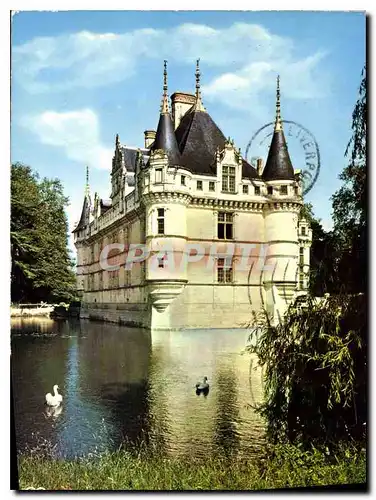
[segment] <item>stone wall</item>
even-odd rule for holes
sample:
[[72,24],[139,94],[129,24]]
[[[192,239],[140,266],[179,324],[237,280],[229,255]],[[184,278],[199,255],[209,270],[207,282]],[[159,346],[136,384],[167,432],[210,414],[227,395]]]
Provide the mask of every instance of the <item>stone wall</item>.
[[83,319],[87,319],[97,321],[102,321],[111,322],[128,326],[150,328],[151,324],[151,308],[149,304],[145,303],[127,303],[123,304],[117,303],[82,303],[80,317]]

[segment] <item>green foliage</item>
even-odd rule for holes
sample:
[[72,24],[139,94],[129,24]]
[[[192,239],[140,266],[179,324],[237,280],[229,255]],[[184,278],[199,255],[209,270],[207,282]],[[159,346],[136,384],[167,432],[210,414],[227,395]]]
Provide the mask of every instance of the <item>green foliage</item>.
[[364,67],[359,93],[359,97],[354,109],[352,117],[352,136],[347,146],[345,154],[350,161],[339,177],[345,184],[332,196],[334,231],[327,232],[323,229],[320,221],[314,216],[311,204],[305,204],[299,216],[307,218],[311,225],[312,231],[311,261],[310,272],[310,291],[313,295],[320,296],[326,293],[356,293],[365,292],[367,288],[367,196],[366,169],[366,128],[367,114],[366,91],[366,70]]
[[349,163],[340,175],[340,179],[345,183],[332,197],[333,205],[334,230],[336,239],[341,250],[338,268],[339,278],[349,292],[365,292],[367,288],[367,191],[366,131],[367,113],[366,92],[367,88],[366,75],[366,67],[362,73],[362,79],[359,91],[359,97],[354,109],[352,117],[352,126],[353,134],[348,144],[345,155],[349,158]]
[[12,260],[11,283],[11,294],[12,302],[30,302],[68,300],[75,298],[75,278],[67,246],[67,236],[68,226],[64,209],[68,202],[59,180],[39,179],[37,174],[33,173],[30,167],[15,162],[11,169],[11,250]]
[[267,421],[267,435],[274,442],[286,442],[332,446],[339,441],[353,440],[362,441],[365,436],[365,424],[367,415],[366,394],[367,367],[366,362],[367,337],[367,306],[366,299],[362,294],[353,296],[335,296],[319,301],[308,298],[308,305],[301,310],[291,305],[282,323],[276,327],[268,326],[254,338],[248,350],[257,355],[260,365],[264,368],[265,384],[265,401],[256,409]]
[[357,483],[366,483],[366,452],[353,447],[340,448],[336,454],[323,453],[315,449],[305,452],[301,448],[290,446],[268,446],[261,456],[256,457],[224,459],[215,457],[199,459],[187,457],[171,458],[163,457],[158,454],[133,456],[122,450],[104,455],[96,459],[71,461],[61,461],[35,456],[20,456],[19,461],[20,489],[74,490],[262,490],[279,488],[352,484]]
[[317,296],[322,296],[326,293],[332,293],[335,291],[339,291],[340,287],[338,281],[337,267],[338,255],[338,251],[335,237],[332,231],[327,232],[323,228],[320,220],[315,217],[313,211],[313,207],[311,203],[305,203],[300,213],[300,218],[304,218],[309,221],[312,231],[312,245],[310,251],[309,288],[312,295]]

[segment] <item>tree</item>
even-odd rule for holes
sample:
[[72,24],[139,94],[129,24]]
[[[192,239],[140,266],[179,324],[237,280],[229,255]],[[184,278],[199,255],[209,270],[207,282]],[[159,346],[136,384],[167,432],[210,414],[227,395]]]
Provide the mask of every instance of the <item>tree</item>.
[[364,67],[362,73],[362,78],[359,90],[359,96],[352,115],[352,135],[345,152],[345,156],[349,158],[349,162],[340,175],[340,179],[344,181],[344,185],[332,196],[333,206],[334,230],[335,236],[341,248],[341,258],[339,264],[339,278],[346,286],[346,290],[350,292],[364,292],[367,288],[367,210],[366,155],[366,128],[367,114],[366,91],[366,68]]
[[324,283],[335,294],[320,302],[309,296],[304,307],[292,304],[277,328],[267,323],[248,350],[256,354],[260,363],[265,369],[265,399],[257,409],[266,419],[268,436],[275,441],[287,440],[309,446],[313,444],[328,446],[347,440],[364,443],[367,412],[367,301],[365,293],[367,282],[366,240],[367,217],[366,154],[366,73],[364,68],[357,102],[353,114],[352,126],[353,134],[348,144],[345,154],[349,159],[349,163],[340,176],[344,184],[333,196],[333,208],[334,228],[333,232],[325,233],[319,221],[315,219],[310,204],[303,207],[301,214],[310,221],[313,232],[313,242],[311,252],[312,266],[317,273],[316,284]]
[[28,166],[17,163],[12,165],[11,176],[11,242],[12,264],[11,289],[12,302],[28,301],[37,302],[42,300],[50,302],[75,299],[75,278],[67,246],[67,236],[68,226],[64,209],[68,202],[63,193],[63,189],[59,180],[39,179]]
[[266,418],[267,435],[274,442],[302,443],[308,447],[312,445],[334,446],[341,441],[365,442],[365,423],[367,419],[367,366],[366,362],[367,342],[367,303],[365,295],[350,295],[334,295],[320,302],[309,297],[307,306],[301,310],[291,305],[284,320],[277,327],[269,326],[252,334],[255,338],[247,349],[258,356],[259,363],[265,370],[265,383],[264,402],[257,406],[257,411]]
[[336,270],[337,254],[334,235],[332,231],[327,232],[323,228],[320,220],[315,217],[313,211],[312,203],[305,203],[300,213],[300,218],[306,218],[310,224],[312,231],[312,243],[310,251],[309,291],[314,296],[322,296],[326,293],[332,293],[336,288]]
[[39,247],[37,229],[38,210],[40,207],[40,196],[37,176],[33,173],[29,167],[17,163],[12,165],[11,174],[11,252],[12,259],[11,274],[11,296],[13,301],[23,301],[32,294],[32,283],[38,272],[36,265]]

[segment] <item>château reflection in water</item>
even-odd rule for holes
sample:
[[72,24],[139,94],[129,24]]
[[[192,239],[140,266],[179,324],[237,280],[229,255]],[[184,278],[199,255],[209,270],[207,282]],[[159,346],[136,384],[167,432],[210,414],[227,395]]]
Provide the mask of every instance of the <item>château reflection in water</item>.
[[[141,443],[159,454],[205,456],[209,453],[229,454],[255,452],[263,443],[263,425],[261,420],[248,405],[262,398],[260,370],[250,370],[250,356],[243,353],[248,332],[237,330],[191,330],[167,332],[129,328],[112,324],[83,321],[56,321],[36,319],[26,322],[12,321],[12,372],[17,446],[19,451],[29,452],[46,448],[55,457],[71,457],[96,454],[124,446],[130,450],[137,450]],[[64,399],[59,413],[48,410],[44,404],[44,397],[57,382]],[[209,378],[210,390],[208,396],[196,395],[195,384],[205,376]]]

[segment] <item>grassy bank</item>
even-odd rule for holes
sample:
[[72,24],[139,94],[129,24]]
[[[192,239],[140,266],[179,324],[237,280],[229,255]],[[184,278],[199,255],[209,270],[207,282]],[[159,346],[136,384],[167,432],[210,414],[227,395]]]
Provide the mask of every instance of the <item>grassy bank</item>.
[[19,458],[19,469],[20,489],[41,488],[48,490],[252,490],[310,486],[363,483],[366,481],[366,452],[346,449],[334,455],[328,455],[316,451],[303,453],[297,447],[276,447],[267,453],[265,458],[242,460],[238,459],[230,460],[217,458],[204,460],[188,459],[147,458],[131,456],[123,451],[107,454],[95,460],[57,461],[41,457],[31,457],[23,456]]

